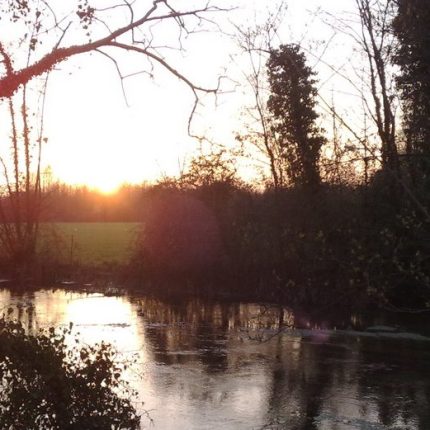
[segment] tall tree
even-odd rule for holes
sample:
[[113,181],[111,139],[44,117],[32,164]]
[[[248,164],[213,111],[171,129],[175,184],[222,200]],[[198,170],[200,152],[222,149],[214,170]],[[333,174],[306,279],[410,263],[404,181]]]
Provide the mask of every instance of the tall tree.
[[321,148],[325,141],[322,130],[316,123],[319,117],[316,111],[316,102],[317,90],[315,84],[314,74],[310,67],[306,65],[306,58],[297,45],[288,44],[272,50],[267,64],[269,85],[271,93],[268,102],[268,109],[272,116],[272,130],[276,135],[281,148],[282,156],[285,161],[286,171],[291,182],[296,185],[301,185],[307,188],[314,189],[320,184],[319,160]]
[[391,61],[394,43],[390,25],[393,14],[394,0],[356,0],[361,27],[361,33],[357,38],[368,62],[370,94],[374,103],[374,109],[368,110],[376,126],[381,145],[381,157],[382,167],[390,171],[393,179],[399,176],[399,164],[396,137],[396,119],[389,68]]
[[[393,24],[394,32],[399,42],[394,61],[400,68],[400,73],[397,79],[397,84],[403,105],[403,117],[406,140],[406,151],[411,160],[410,166],[413,179],[419,172],[427,178],[430,174],[430,37],[428,29],[428,24],[430,20],[430,0],[397,0],[398,8]],[[411,161],[413,156],[418,162]]]

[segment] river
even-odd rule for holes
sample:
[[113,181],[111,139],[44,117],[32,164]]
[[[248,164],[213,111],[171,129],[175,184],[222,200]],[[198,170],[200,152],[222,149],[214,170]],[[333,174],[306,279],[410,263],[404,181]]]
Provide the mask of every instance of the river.
[[138,389],[141,410],[147,411],[152,423],[145,414],[142,418],[142,428],[169,430],[237,429],[348,430],[425,430],[430,429],[430,358],[429,317],[425,315],[403,318],[404,325],[394,333],[364,331],[367,325],[397,321],[399,316],[373,317],[358,315],[332,315],[329,319],[322,311],[317,318],[273,306],[251,303],[206,301],[198,299],[185,299],[177,303],[167,303],[154,298],[129,295],[115,297],[58,290],[41,290],[36,292],[15,294],[7,290],[0,290],[0,309],[14,308],[12,316],[19,319],[32,330],[45,327],[67,325],[72,321],[83,342],[94,343],[104,340],[113,343],[126,358],[136,358],[137,362],[125,376]]

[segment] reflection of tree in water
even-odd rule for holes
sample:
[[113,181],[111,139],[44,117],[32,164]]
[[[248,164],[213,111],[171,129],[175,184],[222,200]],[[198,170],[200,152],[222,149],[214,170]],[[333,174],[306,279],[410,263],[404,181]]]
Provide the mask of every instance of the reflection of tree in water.
[[227,370],[228,366],[226,343],[228,338],[228,319],[228,313],[226,309],[222,307],[210,307],[213,309],[207,309],[212,316],[218,320],[219,325],[215,327],[209,319],[198,325],[196,332],[196,337],[195,346],[199,351],[200,360],[205,367],[207,372],[210,373]]
[[418,429],[430,429],[430,351],[427,344],[419,342],[401,342],[397,340],[392,342],[387,339],[363,339],[360,355],[361,370],[358,376],[360,398],[372,398],[376,402],[379,419],[386,427],[416,423]]
[[[269,406],[268,421],[273,422],[281,418],[291,430],[319,429],[317,417],[326,416],[341,419],[360,419],[380,422],[388,428],[402,428],[410,425],[417,429],[430,429],[430,351],[423,355],[423,349],[427,345],[413,342],[402,344],[398,339],[391,343],[386,339],[382,340],[362,337],[359,341],[351,337],[342,341],[347,348],[334,345],[335,338],[329,340],[329,343],[313,344],[301,339],[296,342],[296,355],[294,355],[294,342],[286,343],[278,339],[274,355],[276,359],[272,374],[272,388],[268,401]],[[336,422],[330,422],[331,428],[336,428]]]
[[314,421],[321,413],[331,388],[345,379],[345,368],[338,364],[345,360],[348,349],[338,348],[331,344],[316,344],[307,342],[300,339],[291,339],[286,341],[285,338],[279,337],[276,341],[276,346],[273,352],[276,358],[272,369],[272,384],[268,399],[268,422],[274,422],[280,418],[292,430],[309,430],[318,428]]
[[212,372],[226,370],[228,365],[225,344],[227,342],[229,330],[240,321],[239,303],[226,306],[202,301],[197,299],[189,301],[175,302],[174,304],[164,303],[158,300],[151,299],[141,302],[145,323],[146,338],[151,342],[155,360],[161,363],[169,365],[176,364],[184,364],[199,361],[205,366],[208,372]]
[[10,311],[8,316],[13,319],[15,318],[21,323],[23,327],[27,329],[32,333],[37,329],[36,324],[35,304],[34,306],[35,296],[34,292],[27,292],[23,294],[11,291],[10,299],[11,303],[9,307]]
[[[268,333],[275,332],[281,322],[287,324],[291,316],[280,312],[279,307],[262,314],[257,305],[250,305],[208,302],[196,299],[172,304],[145,299],[142,306],[146,338],[151,344],[155,362],[170,365],[179,364],[186,375],[178,380],[174,369],[165,375],[172,379],[168,385],[174,393],[178,388],[192,398],[202,402],[235,402],[236,388],[225,384],[229,374],[236,375],[243,371],[259,378],[264,373],[264,386],[252,385],[266,400],[266,408],[261,404],[261,411],[267,410],[264,422],[294,430],[315,430],[321,428],[343,428],[342,420],[358,420],[350,426],[360,426],[360,422],[380,422],[389,428],[410,424],[415,429],[429,429],[430,381],[422,375],[430,375],[430,349],[427,354],[423,349],[426,345],[415,343],[402,345],[397,339],[389,347],[389,341],[364,337],[338,336],[316,331],[309,335],[278,335],[266,342],[256,342],[249,334],[261,330]],[[219,386],[214,377],[223,381]]]
[[168,365],[179,364],[184,364],[190,361],[190,355],[180,354],[176,352],[187,350],[190,339],[189,332],[183,329],[186,302],[178,303],[174,306],[167,306],[163,303],[154,299],[149,299],[144,301],[141,306],[144,310],[144,319],[145,339],[150,342],[154,355],[154,361],[159,363]]

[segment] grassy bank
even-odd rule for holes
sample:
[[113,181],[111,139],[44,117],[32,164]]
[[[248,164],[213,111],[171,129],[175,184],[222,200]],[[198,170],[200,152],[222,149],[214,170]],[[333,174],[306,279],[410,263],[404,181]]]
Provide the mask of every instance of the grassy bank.
[[41,226],[41,236],[39,246],[39,253],[42,257],[48,257],[57,261],[62,264],[67,264],[91,266],[97,266],[109,264],[124,264],[128,262],[139,231],[139,223],[124,223],[118,222],[114,223],[94,222],[67,223],[61,222],[56,223],[43,223]]

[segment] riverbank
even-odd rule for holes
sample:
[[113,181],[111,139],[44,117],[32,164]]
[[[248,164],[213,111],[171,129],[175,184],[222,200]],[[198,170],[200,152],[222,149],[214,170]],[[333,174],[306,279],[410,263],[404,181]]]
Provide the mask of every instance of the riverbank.
[[[409,206],[402,207],[388,200],[384,189],[376,185],[365,189],[349,186],[322,186],[318,193],[310,195],[296,189],[256,191],[248,187],[229,184],[215,184],[196,188],[182,188],[174,185],[136,190],[132,205],[136,213],[140,210],[140,222],[80,222],[41,224],[36,256],[4,263],[0,270],[2,276],[26,287],[72,282],[79,284],[117,284],[124,288],[169,295],[194,294],[264,299],[279,303],[293,303],[305,306],[362,307],[372,304],[412,310],[427,309],[430,305],[428,224]],[[75,214],[83,219],[91,213]],[[106,219],[121,219],[111,216],[106,213]]]

